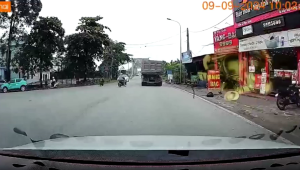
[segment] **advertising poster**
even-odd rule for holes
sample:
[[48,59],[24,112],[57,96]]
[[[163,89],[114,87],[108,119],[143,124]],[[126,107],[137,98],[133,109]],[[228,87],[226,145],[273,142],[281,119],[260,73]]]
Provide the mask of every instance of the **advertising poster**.
[[187,51],[187,52],[182,53],[182,62],[183,64],[188,63],[192,63],[192,58],[191,51]]
[[221,87],[220,72],[219,70],[208,70],[207,78],[208,82],[208,90],[219,90]]
[[239,40],[239,52],[253,51],[256,50],[272,49],[281,48],[296,47],[300,46],[300,29],[292,29],[292,30],[277,32],[252,37]]

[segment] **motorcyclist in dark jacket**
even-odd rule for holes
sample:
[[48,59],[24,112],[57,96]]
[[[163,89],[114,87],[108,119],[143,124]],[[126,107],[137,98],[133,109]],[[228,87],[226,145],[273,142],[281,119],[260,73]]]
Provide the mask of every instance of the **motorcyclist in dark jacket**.
[[124,76],[121,74],[118,78],[117,80],[121,83],[123,84],[121,85],[126,85],[126,81]]

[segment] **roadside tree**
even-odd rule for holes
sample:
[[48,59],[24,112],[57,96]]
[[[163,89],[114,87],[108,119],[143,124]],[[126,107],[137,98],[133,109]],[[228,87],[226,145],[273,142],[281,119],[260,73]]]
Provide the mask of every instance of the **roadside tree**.
[[56,17],[39,17],[39,20],[34,23],[30,33],[27,37],[25,42],[22,46],[14,59],[14,62],[17,68],[21,68],[23,73],[27,73],[34,74],[39,71],[40,77],[40,84],[42,87],[42,71],[48,71],[52,68],[53,64],[53,55],[64,51],[63,40],[64,35],[66,31],[63,29],[61,21]]
[[6,78],[8,80],[10,80],[11,50],[13,40],[16,46],[16,44],[18,44],[19,37],[22,37],[25,32],[26,34],[26,28],[31,27],[32,25],[36,20],[42,8],[42,5],[41,0],[10,0],[11,2],[11,8],[12,12],[10,13],[0,13],[0,29],[4,29],[4,33],[1,37],[1,40],[5,40],[6,48],[5,52],[7,57],[6,58],[6,69],[7,67]]

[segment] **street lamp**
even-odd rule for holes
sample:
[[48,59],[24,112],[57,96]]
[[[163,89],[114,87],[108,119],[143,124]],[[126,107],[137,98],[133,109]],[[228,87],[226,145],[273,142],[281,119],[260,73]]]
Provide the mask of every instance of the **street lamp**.
[[179,24],[180,28],[180,84],[181,84],[182,70],[182,49],[181,34],[181,24],[177,21],[173,20],[169,18],[166,19],[172,21],[173,21]]

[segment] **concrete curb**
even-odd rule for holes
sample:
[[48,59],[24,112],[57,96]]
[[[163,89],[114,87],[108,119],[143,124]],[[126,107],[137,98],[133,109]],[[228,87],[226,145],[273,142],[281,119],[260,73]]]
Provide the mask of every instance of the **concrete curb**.
[[[180,90],[191,95],[193,95],[201,100],[202,100],[212,105],[229,113],[235,116],[240,118],[246,122],[252,125],[256,126],[265,130],[271,134],[273,135],[277,135],[276,133],[256,123],[240,115],[239,114],[232,111],[226,108],[216,104],[202,97],[195,94],[195,95],[192,93],[184,89],[171,85],[170,86],[172,87]],[[294,143],[285,138],[281,136],[277,137],[282,141],[286,143],[287,144],[295,145]]]
[[[89,85],[73,86],[65,87],[53,88],[37,89],[29,90],[25,90],[25,92],[36,91],[52,90],[56,90],[70,88],[74,88],[78,87],[77,88],[81,87],[94,86],[101,86],[98,84],[92,84],[94,85]],[[12,92],[8,92],[6,93],[0,92],[0,94],[8,94],[14,92],[22,92],[20,91],[10,91]],[[115,81],[112,80],[112,81],[104,83],[104,85],[105,87],[105,84],[109,84],[117,82]]]

